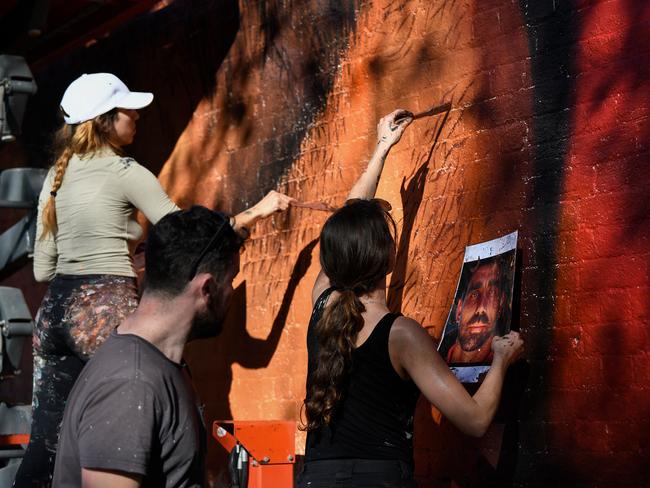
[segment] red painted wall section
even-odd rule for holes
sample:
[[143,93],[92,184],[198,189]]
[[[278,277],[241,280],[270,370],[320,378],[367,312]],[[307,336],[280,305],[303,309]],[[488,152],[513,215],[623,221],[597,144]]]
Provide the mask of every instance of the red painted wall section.
[[[236,213],[275,188],[303,201],[321,200],[339,206],[373,150],[377,119],[398,106],[417,111],[450,101],[450,112],[414,122],[388,159],[377,195],[392,202],[398,226],[399,253],[389,292],[390,306],[416,319],[438,338],[452,300],[465,245],[520,230],[520,327],[526,342],[526,362],[508,376],[503,405],[487,435],[478,441],[463,436],[422,399],[416,411],[415,472],[422,487],[513,486],[647,486],[650,482],[647,441],[650,437],[648,335],[648,155],[650,95],[648,85],[650,8],[629,0],[513,2],[509,0],[333,2],[314,0],[304,2],[206,2],[196,19],[188,2],[176,2],[53,67],[48,78],[63,90],[70,67],[86,71],[98,58],[110,60],[130,86],[157,92],[156,106],[144,112],[133,154],[160,174],[160,181],[181,206],[198,203]],[[257,225],[243,255],[236,296],[222,337],[188,345],[187,356],[208,420],[298,419],[304,392],[306,365],[305,333],[310,311],[310,291],[318,269],[318,233],[327,215],[304,209],[293,209]],[[4,279],[24,288],[33,308],[43,294],[24,270]],[[209,443],[210,483],[217,483],[224,456],[216,443]],[[153,78],[144,65],[168,75]],[[223,21],[225,7],[236,14]],[[0,160],[11,160],[3,146]],[[125,37],[133,46],[125,55]],[[299,447],[305,435],[296,432]]]
[[600,2],[581,14],[580,32],[576,44],[576,63],[579,76],[576,81],[575,104],[571,111],[572,134],[567,155],[558,247],[558,278],[556,289],[558,302],[551,348],[553,367],[549,368],[547,446],[554,455],[564,456],[568,471],[577,480],[597,480],[602,484],[641,485],[648,482],[648,466],[642,460],[650,458],[647,442],[650,436],[649,351],[650,347],[648,266],[650,250],[648,217],[650,173],[648,169],[649,108],[650,10],[629,2]]

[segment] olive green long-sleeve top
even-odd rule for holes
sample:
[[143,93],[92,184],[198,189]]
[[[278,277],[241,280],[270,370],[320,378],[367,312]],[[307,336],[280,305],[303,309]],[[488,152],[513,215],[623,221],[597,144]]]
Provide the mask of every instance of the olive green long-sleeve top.
[[124,276],[136,276],[127,241],[141,239],[142,229],[134,219],[134,210],[138,209],[154,224],[165,215],[179,209],[169,198],[154,175],[131,158],[119,156],[109,150],[103,150],[90,157],[73,156],[70,160],[55,200],[58,229],[55,235],[50,234],[42,240],[42,211],[50,196],[55,168],[50,169],[39,197],[37,229],[34,253],[34,274],[37,281],[49,281],[57,274],[83,275],[94,274],[108,274]]

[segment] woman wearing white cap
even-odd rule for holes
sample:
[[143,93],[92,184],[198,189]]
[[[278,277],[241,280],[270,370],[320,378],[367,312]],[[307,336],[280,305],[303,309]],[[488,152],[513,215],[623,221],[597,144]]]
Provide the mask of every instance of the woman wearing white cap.
[[[142,230],[133,217],[134,209],[138,209],[153,223],[178,208],[168,197],[153,174],[131,158],[123,157],[121,148],[132,142],[136,131],[137,110],[150,104],[154,97],[151,93],[131,92],[121,80],[108,72],[82,75],[68,87],[61,101],[61,108],[65,122],[56,135],[59,154],[47,177],[39,199],[37,233],[34,255],[34,274],[38,281],[51,281],[38,313],[34,339],[33,421],[30,442],[15,482],[15,487],[32,486],[49,486],[54,465],[58,432],[68,394],[85,363],[107,336],[138,305],[135,273],[128,243],[141,238]],[[272,191],[254,207],[230,219],[233,227],[245,237],[254,221],[287,208],[292,198]]]

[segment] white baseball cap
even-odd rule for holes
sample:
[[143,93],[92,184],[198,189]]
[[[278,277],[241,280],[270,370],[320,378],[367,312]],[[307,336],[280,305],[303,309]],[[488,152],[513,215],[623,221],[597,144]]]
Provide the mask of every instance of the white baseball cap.
[[119,78],[109,73],[94,73],[92,74],[84,74],[69,85],[62,98],[60,105],[64,115],[64,119],[67,124],[77,124],[94,118],[115,108],[140,109],[150,104],[153,99],[153,94],[148,92],[131,92]]

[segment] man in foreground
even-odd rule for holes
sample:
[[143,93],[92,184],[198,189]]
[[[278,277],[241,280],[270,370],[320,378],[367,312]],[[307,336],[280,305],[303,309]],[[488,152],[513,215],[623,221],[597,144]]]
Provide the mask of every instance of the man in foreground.
[[182,360],[185,343],[191,339],[214,336],[219,333],[232,291],[232,281],[238,271],[241,237],[234,231],[225,215],[197,206],[188,210],[175,212],[161,219],[150,231],[146,249],[146,273],[143,296],[137,310],[119,326],[84,368],[73,389],[66,405],[53,481],[54,487],[198,487],[203,485],[203,463],[205,451],[205,430],[187,370]]

